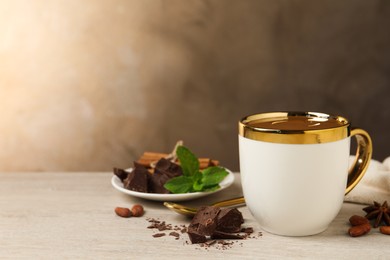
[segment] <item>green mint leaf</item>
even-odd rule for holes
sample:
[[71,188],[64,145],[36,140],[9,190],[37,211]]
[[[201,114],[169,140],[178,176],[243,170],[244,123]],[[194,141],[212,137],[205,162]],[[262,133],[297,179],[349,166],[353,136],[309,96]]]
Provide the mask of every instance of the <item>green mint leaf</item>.
[[194,182],[201,182],[203,177],[203,174],[199,171],[196,172],[196,174],[195,172],[193,176],[192,174],[192,178]]
[[192,176],[193,182],[193,188],[192,186],[193,191],[198,192],[198,191],[202,191],[203,187],[202,179],[203,175],[200,171],[198,171]]
[[209,187],[203,189],[204,192],[209,192],[217,190],[220,188],[220,185],[216,184],[218,185],[216,185]]
[[190,192],[193,186],[193,182],[192,178],[182,175],[181,176],[175,177],[169,180],[164,184],[164,188],[168,190],[173,193],[185,193]]
[[194,192],[198,192],[203,191],[204,186],[203,185],[200,181],[195,182],[193,183],[193,187],[192,187],[194,191]]
[[203,173],[202,180],[203,185],[205,188],[209,188],[219,184],[228,174],[228,173],[224,168],[216,166],[212,167],[209,167],[203,170],[202,175]]
[[186,176],[192,176],[198,172],[199,170],[199,162],[197,157],[187,148],[183,146],[179,146],[176,151],[176,154],[180,162],[181,167],[183,171],[183,175]]

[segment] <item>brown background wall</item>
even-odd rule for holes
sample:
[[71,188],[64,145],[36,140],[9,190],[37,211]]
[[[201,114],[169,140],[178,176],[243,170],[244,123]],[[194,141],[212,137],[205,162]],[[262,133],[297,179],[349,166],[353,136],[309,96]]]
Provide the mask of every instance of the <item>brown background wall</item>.
[[113,166],[126,167],[145,150],[169,151],[179,138],[197,154],[220,159],[223,165],[238,171],[237,122],[243,115],[270,110],[307,110],[341,114],[351,119],[354,125],[364,128],[372,134],[374,142],[374,158],[381,160],[389,155],[390,107],[390,2],[378,0],[315,1],[303,0],[275,1],[235,0],[205,1],[158,0],[121,1],[57,0],[9,1],[0,2],[0,171],[48,170],[110,170]]

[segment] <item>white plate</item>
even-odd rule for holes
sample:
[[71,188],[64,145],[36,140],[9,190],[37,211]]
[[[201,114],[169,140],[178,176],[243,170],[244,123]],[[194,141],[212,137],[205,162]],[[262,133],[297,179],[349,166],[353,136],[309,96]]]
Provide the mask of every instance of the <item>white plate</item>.
[[227,170],[228,174],[220,184],[220,188],[218,190],[207,192],[195,192],[191,193],[171,194],[164,194],[150,193],[138,192],[130,190],[124,188],[121,180],[115,175],[112,177],[111,182],[114,188],[126,194],[136,197],[150,200],[159,201],[181,201],[194,199],[210,195],[225,189],[232,185],[234,181],[234,173],[229,170],[225,168]]

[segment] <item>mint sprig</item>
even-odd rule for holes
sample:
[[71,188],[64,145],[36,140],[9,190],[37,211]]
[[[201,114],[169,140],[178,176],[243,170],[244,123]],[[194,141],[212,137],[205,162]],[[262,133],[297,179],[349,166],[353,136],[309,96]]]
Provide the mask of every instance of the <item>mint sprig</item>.
[[197,157],[187,148],[183,146],[179,146],[176,151],[176,154],[180,162],[182,170],[183,170],[183,175],[186,176],[190,177],[191,176],[196,175],[197,172],[199,172],[199,161]]
[[205,169],[201,171],[199,169],[199,161],[197,157],[187,148],[183,146],[179,146],[176,151],[176,154],[180,162],[183,171],[183,175],[173,178],[167,181],[164,186],[166,189],[173,193],[187,193],[191,192],[212,191],[216,190],[220,188],[219,183],[229,174],[224,168],[217,166],[212,166]]

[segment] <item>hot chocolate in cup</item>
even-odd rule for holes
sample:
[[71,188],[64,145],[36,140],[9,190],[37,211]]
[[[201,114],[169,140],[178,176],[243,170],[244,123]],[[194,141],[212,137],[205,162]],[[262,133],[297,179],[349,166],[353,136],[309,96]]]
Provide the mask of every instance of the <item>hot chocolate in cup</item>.
[[[243,190],[246,203],[251,213],[264,230],[274,234],[290,236],[303,236],[316,234],[326,230],[329,225],[339,212],[345,195],[354,188],[363,176],[368,166],[372,153],[372,143],[369,134],[364,130],[357,128],[352,128],[350,121],[343,117],[314,112],[269,112],[244,117],[239,123],[239,146],[240,168]],[[352,136],[356,137],[357,141],[356,160],[349,169],[350,144]]]

